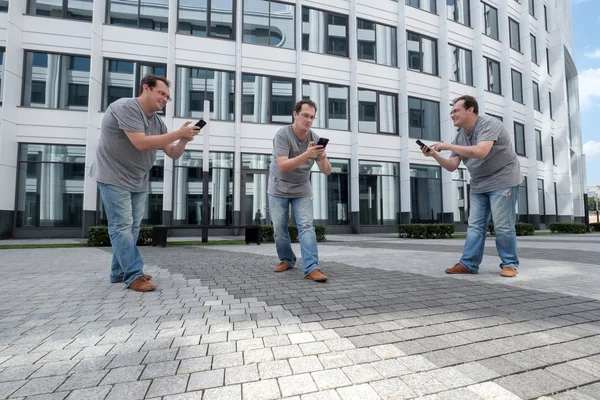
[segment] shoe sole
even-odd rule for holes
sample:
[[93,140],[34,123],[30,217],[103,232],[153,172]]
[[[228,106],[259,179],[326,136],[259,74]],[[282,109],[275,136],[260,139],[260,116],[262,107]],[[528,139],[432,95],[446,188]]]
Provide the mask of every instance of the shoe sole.
[[[144,275],[149,282],[152,278],[152,276],[147,274],[145,275]],[[117,280],[119,281],[110,281],[110,283],[120,283],[124,282],[121,280]]]

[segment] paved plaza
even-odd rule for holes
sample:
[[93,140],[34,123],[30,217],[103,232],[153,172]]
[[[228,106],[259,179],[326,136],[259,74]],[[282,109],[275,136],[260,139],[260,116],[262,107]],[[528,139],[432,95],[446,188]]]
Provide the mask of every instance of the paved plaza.
[[329,277],[327,284],[303,280],[300,268],[277,274],[271,271],[278,262],[273,244],[147,247],[140,249],[158,290],[143,294],[125,289],[124,285],[108,283],[111,248],[71,248],[0,250],[0,399],[72,400],[135,399],[187,400],[272,399],[317,400],[324,399],[425,399],[429,400],[522,399],[588,400],[600,398],[600,234],[519,237],[521,268],[517,278],[501,278],[493,239],[489,239],[479,275],[449,276],[443,270],[458,261],[464,240],[408,240],[386,235],[331,235],[319,248],[323,270]]

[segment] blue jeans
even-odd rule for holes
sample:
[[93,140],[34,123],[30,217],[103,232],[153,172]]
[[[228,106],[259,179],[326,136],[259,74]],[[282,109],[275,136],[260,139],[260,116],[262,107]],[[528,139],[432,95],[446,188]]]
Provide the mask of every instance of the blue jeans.
[[272,196],[268,194],[269,206],[269,212],[274,228],[274,238],[279,259],[293,268],[296,261],[296,257],[292,249],[291,242],[288,230],[289,210],[290,202],[295,216],[303,263],[303,269],[304,277],[316,269],[320,269],[318,262],[318,252],[316,236],[313,224],[313,197],[288,198]]
[[110,276],[111,282],[123,281],[127,287],[137,278],[144,275],[143,268],[144,264],[136,245],[148,192],[131,192],[113,185],[97,182],[99,188],[108,220],[108,230],[113,252]]
[[472,272],[477,273],[483,257],[488,222],[491,214],[496,237],[496,247],[501,260],[500,268],[507,266],[517,268],[519,264],[517,249],[515,225],[516,221],[516,211],[515,207],[518,199],[519,186],[515,186],[490,192],[470,195],[470,213],[468,223],[467,235],[460,264]]

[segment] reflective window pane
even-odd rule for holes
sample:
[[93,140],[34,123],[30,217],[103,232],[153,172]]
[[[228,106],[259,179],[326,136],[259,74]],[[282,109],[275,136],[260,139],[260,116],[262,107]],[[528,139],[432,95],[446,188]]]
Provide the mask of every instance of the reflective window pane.
[[180,0],[179,3],[178,33],[205,37],[207,36],[220,38],[233,39],[234,35],[233,17],[234,13],[234,0],[200,0]]
[[62,0],[29,0],[28,7],[28,13],[32,15],[46,16],[50,17],[63,18],[63,4]]
[[294,32],[295,8],[293,4],[280,3],[267,0],[245,0],[243,3],[243,42],[291,49],[295,49],[295,36]]
[[454,222],[466,224],[468,221],[468,215],[467,186],[465,170],[460,168],[455,170],[452,174],[453,180],[453,189],[455,194],[454,199]]
[[291,123],[293,119],[293,114],[294,100],[290,94],[293,93],[294,83],[289,80],[281,80],[273,78],[271,81],[271,114],[272,122],[277,123]]
[[541,131],[539,130],[535,130],[536,150],[536,159],[539,161],[543,161],[543,151],[542,142]]
[[214,120],[219,120],[230,121],[234,120],[234,96],[235,88],[234,79],[235,73],[231,72],[208,70],[195,68],[177,67],[176,83],[175,90],[175,112],[177,116],[196,119],[204,118],[204,100],[209,100],[210,110],[210,118]]
[[515,50],[519,52],[521,51],[520,44],[520,31],[519,24],[515,21],[513,19],[509,18],[509,29],[510,47]]
[[538,64],[537,49],[536,37],[534,35],[530,35],[530,36],[531,58],[534,63]]
[[407,5],[427,11],[435,14],[437,11],[436,4],[436,0],[406,0],[406,5]]
[[313,127],[318,128],[325,128],[343,130],[349,130],[348,108],[349,106],[349,87],[315,82],[303,81],[303,91],[302,95],[303,99],[309,99],[315,102],[317,106],[317,111],[316,118],[313,123]]
[[533,90],[533,106],[536,111],[541,111],[540,106],[539,87],[538,83],[534,82],[532,82]]
[[468,26],[470,26],[470,0],[446,0],[447,13],[448,19],[452,20],[461,24]]
[[453,45],[449,45],[451,57],[450,69],[450,79],[457,82],[473,86],[472,56],[471,51],[457,47]]
[[326,12],[303,7],[302,12],[303,17],[302,30],[303,39],[302,49],[305,51],[338,55],[343,56],[347,56],[347,16],[335,14],[331,14]]
[[166,72],[166,64],[147,64],[133,61],[104,59],[104,81],[102,109],[105,110],[108,105],[121,98],[128,97],[133,97],[139,93],[139,85],[143,76],[147,74],[153,74],[165,76]]
[[108,0],[109,4],[109,11],[107,17],[107,21],[109,24],[129,27],[138,27],[139,0],[136,0],[128,2],[120,2]]
[[519,221],[522,222],[528,222],[528,204],[527,181],[527,177],[524,178],[519,187],[518,207]]
[[358,128],[359,132],[377,133],[377,92],[373,91],[359,89],[358,92],[359,123]]
[[484,33],[488,36],[497,40],[499,39],[498,16],[498,12],[496,8],[492,7],[487,4],[483,3],[484,7]]
[[419,34],[411,32],[407,32],[407,57],[408,69],[435,75],[438,75],[437,60],[437,40],[425,37]]
[[540,222],[545,223],[545,218],[546,212],[545,205],[544,184],[544,180],[540,179],[537,179],[538,199],[538,205],[540,218]]
[[246,122],[267,123],[291,123],[294,100],[294,80],[290,79],[272,78],[271,77],[243,74],[242,78],[242,121]]
[[17,185],[16,227],[82,227],[83,197],[83,191],[85,172],[85,146],[46,145],[30,144],[20,144]]
[[314,223],[324,225],[347,225],[349,221],[348,213],[349,209],[349,160],[329,159],[332,166],[332,173],[327,176],[319,172],[318,167],[315,162],[312,168],[311,179],[311,185],[313,189],[313,205]]
[[234,39],[234,31],[235,29],[233,24],[234,8],[234,0],[211,0],[210,19],[210,23],[208,35],[212,37],[231,39]]
[[70,18],[78,19],[79,20],[92,21],[93,7],[93,0],[67,0],[67,11],[66,16]]
[[7,12],[8,10],[8,0],[0,0],[0,12]]
[[399,221],[399,167],[398,163],[359,160],[359,217],[361,225],[396,225]]
[[388,133],[397,134],[397,95],[391,95],[383,94],[379,93],[379,131],[382,133]]
[[488,91],[493,92],[491,93],[501,94],[500,64],[498,62],[490,59],[486,59],[488,79]]
[[270,165],[271,159],[271,155],[263,154],[242,154],[242,169],[255,169],[268,170]]
[[513,100],[519,103],[524,103],[523,98],[522,75],[519,71],[511,70],[511,76],[513,96]]
[[357,33],[358,59],[364,61],[374,62],[378,64],[396,67],[397,63],[396,28],[364,20],[357,19]]
[[409,137],[438,141],[440,140],[440,118],[439,103],[437,102],[409,97]]
[[0,48],[0,103],[2,102],[3,98],[2,80],[4,75],[4,58],[5,50],[4,48]]
[[516,122],[514,122],[514,131],[515,139],[514,137],[515,145],[515,150],[518,155],[526,156],[525,147],[525,136],[524,125],[520,123]]
[[442,222],[443,218],[442,211],[442,193],[441,170],[439,166],[427,166],[410,164],[410,171],[411,199],[411,223],[437,223]]
[[169,0],[139,0],[139,27],[142,28],[166,32],[168,28]]

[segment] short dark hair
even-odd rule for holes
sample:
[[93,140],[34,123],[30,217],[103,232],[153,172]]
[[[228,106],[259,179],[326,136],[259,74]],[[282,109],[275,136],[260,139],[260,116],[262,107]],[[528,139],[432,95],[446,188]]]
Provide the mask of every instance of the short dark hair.
[[140,83],[140,87],[139,92],[140,96],[143,92],[143,89],[144,85],[148,85],[149,88],[154,88],[156,85],[158,81],[162,81],[168,87],[170,87],[170,81],[163,76],[152,74],[146,74],[142,79]]
[[297,102],[294,107],[294,111],[298,114],[301,110],[303,105],[308,105],[313,108],[314,108],[316,114],[317,110],[317,107],[315,102],[309,99],[305,99]]
[[474,109],[474,114],[478,115],[478,103],[476,99],[472,96],[468,95],[463,95],[453,100],[452,104],[453,106],[458,102],[462,100],[464,101],[464,107],[467,111],[470,107]]

